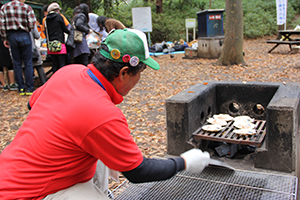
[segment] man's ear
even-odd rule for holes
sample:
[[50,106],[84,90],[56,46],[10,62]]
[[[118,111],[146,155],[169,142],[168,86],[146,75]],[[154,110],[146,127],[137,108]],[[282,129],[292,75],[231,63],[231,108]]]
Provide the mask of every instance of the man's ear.
[[120,77],[123,81],[123,77],[127,74],[129,68],[130,67],[126,66],[122,68],[119,73],[119,79]]

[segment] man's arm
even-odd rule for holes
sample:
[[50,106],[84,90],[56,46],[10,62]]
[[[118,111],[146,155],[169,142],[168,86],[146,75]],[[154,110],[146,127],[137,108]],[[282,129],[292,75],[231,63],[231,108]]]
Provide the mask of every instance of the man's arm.
[[208,165],[210,157],[207,152],[203,152],[199,149],[192,149],[184,153],[179,157],[167,159],[148,159],[143,157],[140,150],[130,134],[125,117],[121,111],[117,109],[111,108],[101,112],[107,112],[106,122],[95,128],[85,136],[83,141],[79,145],[85,151],[96,158],[101,160],[105,165],[111,169],[122,172],[126,178],[132,182],[139,183],[144,182],[165,180],[173,176],[178,172],[184,170],[195,173],[199,173]]
[[76,29],[87,34],[90,32],[89,28],[84,25],[85,23],[86,18],[85,17],[83,14],[77,14],[76,17],[75,21],[75,25]]
[[69,22],[66,17],[62,14],[60,12],[60,14],[63,18],[65,24],[68,29],[70,30],[71,26]]
[[125,177],[130,181],[136,183],[165,180],[172,177],[178,172],[184,170],[194,173],[201,173],[206,166],[208,166],[209,162],[210,156],[208,152],[203,152],[199,149],[192,149],[181,154],[179,158],[171,158],[166,160],[160,159],[148,159],[144,158],[143,162],[137,167],[130,171],[122,172]]
[[68,34],[69,34],[70,31],[69,30],[67,27],[67,24],[66,26],[63,18],[62,16],[60,22],[63,32],[64,32]]
[[4,40],[3,43],[3,45],[7,48],[9,48],[9,44],[8,40]]
[[29,7],[28,13],[27,17],[28,15],[27,21],[28,19],[28,26],[29,30],[35,29],[34,28],[36,21],[36,19],[33,11],[31,7]]
[[145,182],[158,181],[165,180],[170,178],[180,171],[184,170],[185,166],[185,165],[184,161],[182,157],[177,157],[179,158],[174,158],[163,160],[165,159],[150,159],[144,158],[143,162],[136,168],[130,171],[121,173],[130,181],[134,183],[140,183]]

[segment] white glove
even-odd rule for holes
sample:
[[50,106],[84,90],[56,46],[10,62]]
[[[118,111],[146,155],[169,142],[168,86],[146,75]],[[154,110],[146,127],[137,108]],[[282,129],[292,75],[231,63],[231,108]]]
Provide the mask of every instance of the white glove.
[[208,152],[203,152],[199,149],[192,149],[180,155],[185,161],[185,170],[194,173],[201,173],[204,169],[209,163],[210,156]]

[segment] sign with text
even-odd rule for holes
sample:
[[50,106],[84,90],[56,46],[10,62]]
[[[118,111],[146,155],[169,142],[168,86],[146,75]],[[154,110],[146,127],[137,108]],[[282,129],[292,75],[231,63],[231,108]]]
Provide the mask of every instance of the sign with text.
[[209,20],[221,20],[222,19],[221,15],[209,15]]
[[196,26],[196,19],[194,18],[188,18],[187,20],[186,18],[185,25],[186,23],[186,28],[195,28]]
[[216,20],[221,20],[221,15],[217,15],[215,16]]
[[276,0],[277,12],[277,25],[282,25],[286,23],[287,6],[287,0]]
[[137,8],[132,8],[132,14],[133,28],[145,32],[152,32],[152,20],[151,11],[151,7],[135,7]]

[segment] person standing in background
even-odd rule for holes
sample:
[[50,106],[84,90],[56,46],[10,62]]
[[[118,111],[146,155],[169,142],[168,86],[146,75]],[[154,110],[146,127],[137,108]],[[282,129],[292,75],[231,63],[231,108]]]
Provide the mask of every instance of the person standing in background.
[[[0,61],[1,59],[0,66],[0,81],[3,85],[3,91],[5,92],[11,90],[11,91],[16,90],[18,90],[18,86],[15,82],[15,75],[14,73],[13,66],[11,58],[9,51],[9,49],[4,46],[2,40],[0,36],[0,57],[1,55]],[[7,82],[5,81],[4,74],[4,70],[5,66],[7,68],[8,78]]]
[[105,22],[107,18],[104,16],[98,16],[96,20],[98,27],[95,31],[100,33],[102,36],[102,41],[104,41],[108,34],[106,31],[105,26]]
[[108,18],[107,20],[106,18],[105,25],[105,29],[109,34],[110,32],[111,31],[115,29],[122,29],[126,28],[124,24],[118,20],[110,18]]
[[46,37],[43,31],[43,26],[44,20],[45,20],[48,13],[47,11],[48,7],[48,5],[44,5],[42,9],[44,17],[42,21],[42,24],[38,23],[40,22],[38,20],[36,24],[37,26],[38,32],[40,32],[40,37],[44,39],[46,39]]
[[89,58],[90,50],[87,43],[86,39],[86,35],[93,31],[88,27],[89,18],[88,14],[89,12],[89,8],[87,4],[83,3],[79,5],[79,13],[76,14],[74,18],[74,22],[75,28],[83,33],[83,37],[82,42],[75,42],[75,47],[72,51],[71,57],[75,58],[74,59],[74,63],[78,64],[82,64],[86,66],[89,64]]
[[[48,5],[44,5],[43,8],[44,17],[42,21],[41,30],[39,30],[41,33],[41,37],[45,39],[46,39],[45,30],[45,21],[48,14],[47,9],[48,9]],[[61,13],[59,13],[63,18],[64,22],[68,29],[70,29],[70,27],[71,27],[69,22],[67,18]]]
[[[13,0],[5,4],[1,7],[0,14],[0,24],[1,38],[2,36],[4,46],[8,48],[10,47],[13,60],[15,76],[16,76],[16,82],[17,82],[20,95],[31,95],[34,90],[33,72],[32,59],[32,44],[29,33],[34,27],[36,20],[34,13],[32,9],[29,5],[25,4],[25,0]],[[22,62],[24,62],[24,70],[25,84],[23,77]]]
[[[124,24],[118,20],[110,18],[107,18],[103,16],[99,16],[97,19],[97,23],[99,27],[99,31],[97,30],[100,33],[106,38],[108,33],[112,30],[117,29],[122,29],[126,28]],[[103,32],[104,30],[104,34]]]
[[[3,43],[1,36],[0,38],[0,57],[1,55],[0,61],[1,59],[0,66],[0,81],[3,85],[3,91],[5,92],[9,90],[18,90],[18,86],[15,82],[15,75],[14,73],[12,60],[10,54],[9,49],[4,46]],[[4,74],[4,68],[7,68],[8,78],[7,82],[5,81]],[[0,4],[0,8],[1,8],[3,4],[1,2]]]
[[47,51],[48,54],[51,55],[52,65],[52,72],[55,73],[55,72],[66,64],[66,57],[67,51],[65,43],[64,33],[65,33],[69,34],[69,30],[65,24],[63,18],[60,14],[61,9],[58,3],[53,3],[48,6],[48,14],[45,22],[46,34],[48,42],[50,41],[57,40],[61,42],[62,44],[62,50],[58,52],[53,52]]
[[66,44],[67,48],[67,56],[66,61],[67,59],[66,65],[71,64],[72,62],[72,53],[75,46],[74,39],[71,39],[71,46],[70,43],[68,45],[68,41],[69,37],[74,38],[74,16],[75,18],[76,14],[78,14],[80,10],[79,6],[76,6],[73,11],[73,14],[71,22],[72,25],[69,30],[70,30],[70,32],[68,36]]
[[40,34],[38,30],[36,24],[34,28],[34,29],[31,30],[30,34],[32,42],[32,47],[36,54],[37,52],[38,58],[34,60],[33,61],[33,66],[38,72],[40,77],[41,83],[42,84],[44,84],[46,81],[46,76],[44,70],[43,66],[42,68],[43,60],[42,62],[41,52],[40,52],[38,47],[36,46],[35,39],[39,39],[40,38]]

